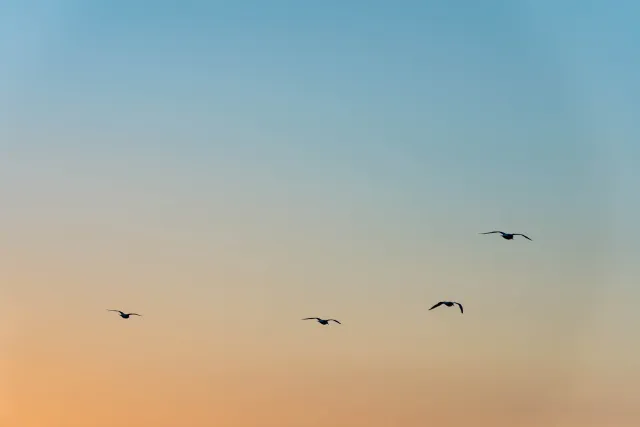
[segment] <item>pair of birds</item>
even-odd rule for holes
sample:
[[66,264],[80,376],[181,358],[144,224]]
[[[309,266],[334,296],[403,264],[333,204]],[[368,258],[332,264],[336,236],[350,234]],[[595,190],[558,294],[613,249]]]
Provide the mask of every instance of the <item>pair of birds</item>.
[[[119,313],[120,317],[127,319],[131,317],[129,316],[141,316],[140,314],[134,313],[126,313],[119,310],[117,310],[107,309],[107,311],[115,312]],[[321,324],[326,325],[331,321],[333,321],[339,324],[341,324],[338,320],[332,319],[310,318],[302,319],[303,320],[316,320]]]
[[[533,241],[529,237],[523,234],[519,233],[507,233],[500,231],[490,231],[492,232],[479,233],[482,234],[489,234],[500,233],[501,237],[507,240],[513,240],[515,236],[521,236],[531,241]],[[464,311],[463,307],[461,303],[450,301],[441,301],[433,306],[428,310],[432,310],[442,305],[449,307],[451,307],[457,304],[462,314]]]
[[[461,312],[462,314],[464,311],[462,304],[458,303],[459,302],[445,301],[441,301],[430,308],[429,310],[432,310],[442,305],[444,305],[447,307],[451,307],[455,305],[458,305]],[[315,320],[322,325],[328,325],[330,321],[332,321],[336,323],[341,324],[342,323],[337,320],[333,319],[323,319],[316,317],[313,317],[309,318],[305,318],[301,320]]]
[[[500,231],[490,231],[492,232],[479,233],[482,234],[489,234],[500,233],[501,237],[507,240],[513,240],[515,236],[521,236],[531,241],[533,241],[529,237],[523,234],[519,233],[508,233]],[[442,305],[449,307],[456,305],[458,305],[461,313],[465,312],[461,303],[450,301],[441,301],[433,306],[428,310],[432,310]]]

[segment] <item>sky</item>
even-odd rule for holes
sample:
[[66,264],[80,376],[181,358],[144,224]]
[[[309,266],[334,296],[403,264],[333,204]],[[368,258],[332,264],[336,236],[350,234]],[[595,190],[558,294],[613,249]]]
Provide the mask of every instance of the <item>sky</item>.
[[[635,2],[521,1],[235,1],[9,1],[0,4],[0,333],[0,424],[12,427],[203,426],[255,427],[381,426],[637,426],[640,419],[640,354],[636,246],[640,237],[638,184],[640,73],[638,7]],[[534,239],[509,241],[477,233],[495,230],[522,232]],[[428,311],[434,302],[450,299],[465,304],[464,315],[446,307]],[[334,317],[343,323],[326,327],[299,319],[311,316]],[[135,311],[144,317],[123,320],[105,309]]]

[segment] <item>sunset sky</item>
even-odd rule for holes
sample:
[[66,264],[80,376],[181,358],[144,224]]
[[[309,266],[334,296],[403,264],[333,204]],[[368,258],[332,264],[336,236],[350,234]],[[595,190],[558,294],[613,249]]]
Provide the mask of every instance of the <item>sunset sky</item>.
[[[0,386],[1,427],[329,427],[591,427],[640,425],[640,342],[639,329],[640,153],[640,37],[637,2],[519,1],[441,0],[205,1],[59,0],[31,2],[8,0],[0,5]],[[533,238],[510,241],[477,233],[494,230],[522,232]],[[325,326],[300,319],[311,316],[334,317],[344,324]],[[462,302],[466,310],[428,307],[444,298]],[[144,315],[126,321],[105,309],[133,311]]]

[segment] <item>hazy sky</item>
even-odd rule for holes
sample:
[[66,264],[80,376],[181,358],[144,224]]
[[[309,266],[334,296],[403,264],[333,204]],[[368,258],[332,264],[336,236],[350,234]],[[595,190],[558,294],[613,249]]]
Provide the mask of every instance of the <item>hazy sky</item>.
[[[0,5],[0,303],[3,347],[0,353],[0,424],[9,427],[101,427],[115,425],[145,427],[289,427],[548,426],[566,427],[637,426],[640,419],[640,351],[638,301],[639,184],[640,6],[631,1],[335,1],[13,1]],[[533,242],[477,235],[495,229],[527,233]],[[466,311],[427,308],[443,298],[465,303]],[[299,320],[307,316],[335,317],[344,323],[327,327]],[[135,311],[145,316],[124,321],[106,308]]]

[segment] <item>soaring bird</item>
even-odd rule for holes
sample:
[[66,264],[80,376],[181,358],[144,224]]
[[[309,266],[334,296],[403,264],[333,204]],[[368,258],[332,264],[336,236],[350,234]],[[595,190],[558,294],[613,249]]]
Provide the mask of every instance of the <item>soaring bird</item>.
[[455,303],[456,304],[459,306],[461,313],[463,313],[463,305],[457,302],[441,301],[433,306],[428,310],[432,310],[442,305],[444,305],[448,307],[452,307]]
[[141,316],[140,314],[134,313],[125,313],[119,310],[113,310],[109,309],[106,311],[118,312],[121,318],[127,319],[131,316]]
[[481,234],[487,234],[500,233],[502,237],[503,238],[507,240],[513,240],[515,235],[516,236],[521,236],[531,241],[532,239],[525,235],[520,233],[507,233],[500,231],[490,231],[492,232],[478,233]]
[[311,317],[313,318],[306,318],[301,320],[317,320],[317,322],[323,325],[328,325],[330,321],[332,321],[336,323],[340,324],[342,323],[337,320],[333,319],[323,319],[315,317]]

